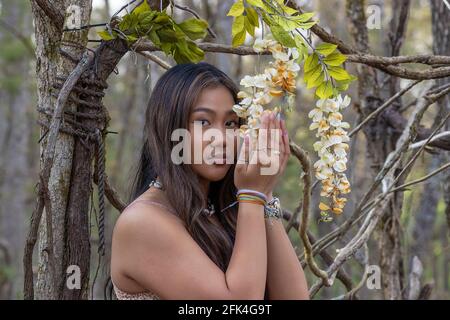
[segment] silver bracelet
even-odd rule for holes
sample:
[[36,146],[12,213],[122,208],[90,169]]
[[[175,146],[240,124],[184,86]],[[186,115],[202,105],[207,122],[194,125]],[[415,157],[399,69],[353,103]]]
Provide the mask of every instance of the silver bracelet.
[[278,220],[282,218],[282,213],[281,204],[279,198],[275,197],[273,197],[264,207],[264,212],[265,218],[268,218],[269,220],[273,218]]

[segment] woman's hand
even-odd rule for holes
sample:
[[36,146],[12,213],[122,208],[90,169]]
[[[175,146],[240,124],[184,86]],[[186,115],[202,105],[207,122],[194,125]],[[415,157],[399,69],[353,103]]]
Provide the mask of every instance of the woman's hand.
[[245,136],[239,155],[234,175],[235,186],[239,189],[252,189],[262,192],[268,196],[271,194],[277,182],[278,177],[284,173],[290,153],[289,140],[284,120],[275,119],[275,113],[265,112],[261,117],[261,124],[257,141],[251,141],[249,136]]

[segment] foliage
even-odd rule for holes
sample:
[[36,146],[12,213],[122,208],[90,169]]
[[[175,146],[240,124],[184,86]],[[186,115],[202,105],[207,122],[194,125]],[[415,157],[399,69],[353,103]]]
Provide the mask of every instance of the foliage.
[[151,40],[153,44],[164,52],[165,54],[173,57],[177,63],[199,62],[204,59],[204,52],[198,47],[194,41],[205,37],[207,32],[208,24],[205,20],[193,18],[187,19],[178,24],[172,16],[168,15],[165,9],[161,11],[152,10],[145,0],[144,2],[132,11],[121,18],[117,18],[110,23],[105,30],[98,33],[103,40],[108,41],[118,38],[124,39],[131,45],[140,39],[146,39]]

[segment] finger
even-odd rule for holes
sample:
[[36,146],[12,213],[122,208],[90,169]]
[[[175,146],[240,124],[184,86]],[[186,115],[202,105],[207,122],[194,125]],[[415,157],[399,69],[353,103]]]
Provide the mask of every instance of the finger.
[[279,151],[280,153],[283,151],[282,146],[283,146],[283,142],[281,133],[281,129],[280,114],[278,113],[275,118],[274,123],[274,130],[272,133],[272,146],[271,144],[272,151]]
[[258,151],[265,148],[266,147],[266,143],[265,139],[267,139],[267,131],[269,120],[270,120],[267,113],[265,112],[264,112],[261,117],[261,122],[260,129],[258,134],[258,138],[257,149]]
[[270,120],[268,126],[267,140],[267,144],[266,146],[267,148],[271,148],[272,141],[272,137],[273,131],[275,128],[275,115],[272,111],[270,114]]
[[245,166],[248,164],[250,143],[250,138],[248,134],[247,133],[244,137],[243,142],[241,145],[241,150],[240,148],[239,156],[237,162],[237,166]]
[[264,165],[268,164],[270,160],[268,159],[267,152],[267,145],[268,133],[270,122],[270,115],[266,112],[265,111],[261,117],[261,124],[260,129],[258,136],[257,150],[254,152],[255,158],[254,157],[255,162],[253,163]]

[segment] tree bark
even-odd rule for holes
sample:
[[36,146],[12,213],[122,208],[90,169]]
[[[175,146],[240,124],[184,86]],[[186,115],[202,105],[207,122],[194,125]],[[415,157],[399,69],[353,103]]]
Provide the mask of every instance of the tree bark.
[[[70,201],[72,190],[73,162],[75,142],[74,137],[64,133],[59,133],[55,149],[55,157],[48,184],[51,211],[53,240],[49,244],[46,223],[46,218],[44,213],[40,226],[39,243],[39,265],[36,286],[36,299],[56,299],[61,297],[61,291],[64,286],[66,270],[64,259],[66,248],[67,231],[66,221],[68,212],[73,212]],[[84,51],[87,41],[87,31],[62,34],[62,26],[54,24],[37,3],[32,0],[32,8],[35,25],[36,49],[37,63],[36,67],[38,91],[38,108],[50,108],[54,106],[56,100],[54,87],[57,77],[66,77],[75,68],[75,62],[61,54],[60,50],[66,50],[72,57],[79,58]],[[64,16],[67,9],[72,5],[77,5],[80,9],[82,25],[90,22],[91,4],[89,0],[72,0],[70,1],[52,1],[52,5],[57,12]],[[48,246],[52,246],[55,264],[55,275],[51,274],[49,266]],[[70,102],[66,104],[65,109],[75,111],[76,105]],[[46,143],[45,138],[42,143],[41,154],[41,166]],[[77,240],[76,246],[86,246],[85,242]],[[88,227],[80,224],[71,227],[83,229]],[[87,211],[79,210],[78,215],[87,215]],[[40,115],[40,120],[46,120],[45,115]],[[41,135],[45,134],[45,129],[41,129]],[[56,284],[51,278],[56,277]]]

